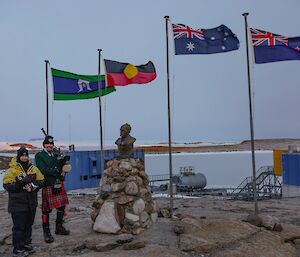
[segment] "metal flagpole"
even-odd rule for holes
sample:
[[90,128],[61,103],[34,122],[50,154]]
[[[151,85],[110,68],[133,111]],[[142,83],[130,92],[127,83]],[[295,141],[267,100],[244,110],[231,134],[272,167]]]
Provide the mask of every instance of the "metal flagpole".
[[249,49],[248,42],[248,28],[247,17],[250,13],[243,13],[242,15],[244,16],[245,24],[246,47],[247,63],[248,83],[249,106],[250,118],[250,123],[251,143],[252,162],[253,174],[253,188],[254,200],[255,210],[255,214],[258,214],[257,192],[256,177],[255,157],[254,137],[254,133],[253,118],[252,110],[251,91],[250,71]]
[[100,154],[101,166],[101,170],[102,172],[102,167],[104,167],[103,144],[103,137],[102,120],[102,112],[101,95],[102,91],[101,84],[101,53],[102,49],[97,49],[98,51],[98,91],[99,97],[98,95],[99,103],[99,109],[100,127]]
[[168,32],[168,26],[169,16],[164,16],[165,20],[166,36],[166,43],[167,63],[167,83],[168,103],[168,127],[169,147],[169,180],[170,200],[170,210],[171,218],[173,215],[173,186],[172,177],[173,179],[172,170],[172,153],[171,134],[171,120],[170,101],[170,88],[169,69],[169,51]]
[[49,111],[48,96],[48,70],[49,60],[44,60],[45,64],[46,76],[46,133],[49,134]]

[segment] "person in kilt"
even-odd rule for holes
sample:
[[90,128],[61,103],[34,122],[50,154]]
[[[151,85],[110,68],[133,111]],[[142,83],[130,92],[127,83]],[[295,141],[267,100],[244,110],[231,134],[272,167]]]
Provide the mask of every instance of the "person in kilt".
[[42,219],[44,239],[46,243],[51,243],[55,240],[51,234],[49,220],[49,215],[53,209],[57,210],[55,234],[64,235],[69,235],[70,231],[66,229],[63,225],[63,219],[66,205],[69,203],[67,195],[64,186],[64,176],[62,172],[63,168],[63,164],[54,151],[54,141],[52,136],[46,135],[43,144],[44,149],[35,155],[35,161],[37,166],[41,171],[45,177],[45,181],[44,185],[42,189]]
[[32,239],[32,227],[35,218],[36,210],[38,204],[37,195],[39,188],[43,185],[44,177],[38,168],[31,164],[29,160],[28,151],[24,146],[17,150],[17,157],[13,157],[10,163],[10,168],[6,170],[3,180],[3,187],[7,190],[9,195],[8,206],[8,212],[11,213],[13,223],[12,232],[13,256],[24,257],[35,251],[31,243]]

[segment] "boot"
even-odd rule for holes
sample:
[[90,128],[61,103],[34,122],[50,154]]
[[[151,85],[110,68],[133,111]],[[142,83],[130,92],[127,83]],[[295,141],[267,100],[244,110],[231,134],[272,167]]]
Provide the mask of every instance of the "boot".
[[43,214],[43,229],[44,241],[47,243],[52,243],[54,240],[53,236],[51,234],[49,226],[49,213],[47,214]]
[[56,226],[55,234],[64,235],[69,235],[70,233],[70,231],[66,229],[63,225],[64,209],[65,208],[60,208],[62,209],[57,209],[57,213]]
[[26,257],[30,254],[22,247],[14,247],[13,252],[13,257]]
[[70,233],[70,231],[65,228],[62,224],[62,222],[56,222],[56,227],[55,234],[64,235],[69,235]]

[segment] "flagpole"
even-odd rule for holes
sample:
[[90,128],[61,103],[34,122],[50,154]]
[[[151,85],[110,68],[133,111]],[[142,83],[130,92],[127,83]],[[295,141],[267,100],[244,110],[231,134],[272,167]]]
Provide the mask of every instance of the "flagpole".
[[252,111],[251,90],[250,71],[249,49],[248,42],[248,28],[247,17],[250,13],[243,13],[244,18],[245,22],[245,28],[246,46],[247,64],[248,84],[249,105],[250,119],[250,123],[251,143],[252,162],[253,174],[253,190],[254,198],[255,214],[258,214],[258,210],[257,193],[256,177],[255,158],[254,136],[253,116]]
[[44,60],[45,64],[45,68],[46,80],[46,133],[49,134],[49,105],[48,100],[49,102],[48,97],[48,70],[49,60]]
[[103,137],[102,120],[102,112],[101,95],[102,90],[101,85],[101,53],[102,49],[97,49],[98,53],[98,91],[99,97],[98,95],[99,103],[99,112],[100,130],[100,152],[101,168],[101,172],[102,172],[104,165],[103,147]]
[[168,107],[168,130],[169,150],[169,180],[170,200],[170,215],[172,218],[173,214],[173,184],[172,180],[173,176],[172,171],[172,153],[171,134],[171,120],[170,101],[170,88],[169,69],[169,53],[168,26],[169,16],[164,16],[165,20],[166,38],[166,51],[167,57],[166,55],[167,63],[167,79]]

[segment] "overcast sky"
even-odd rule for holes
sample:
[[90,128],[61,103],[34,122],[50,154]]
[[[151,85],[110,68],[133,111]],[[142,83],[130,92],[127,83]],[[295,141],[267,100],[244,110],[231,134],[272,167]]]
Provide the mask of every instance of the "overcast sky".
[[[45,80],[45,59],[49,60],[52,67],[80,74],[97,75],[98,56],[97,49],[101,47],[103,58],[140,65],[153,60],[157,73],[157,80],[145,85],[130,85],[126,87],[118,87],[116,92],[103,98],[104,120],[104,136],[107,143],[118,138],[120,125],[128,121],[132,126],[132,134],[141,142],[160,142],[168,140],[167,111],[166,42],[164,15],[169,15],[172,23],[182,23],[195,28],[212,28],[225,23],[240,39],[240,49],[232,52],[210,55],[174,56],[173,41],[170,42],[170,50],[172,133],[173,140],[183,142],[206,141],[237,141],[250,139],[246,58],[246,48],[243,12],[249,12],[248,20],[249,26],[290,37],[300,36],[299,21],[300,0],[200,0],[174,0],[152,1],[130,0],[125,1],[79,0],[53,0],[49,1],[31,0],[3,0],[0,4],[0,24],[1,36],[0,59],[0,85],[1,89],[0,100],[1,114],[0,141],[15,141],[41,137],[40,127],[46,127]],[[255,138],[300,138],[300,61],[286,61],[274,63],[255,65],[251,67],[254,96],[254,116]],[[58,140],[69,141],[99,140],[99,112],[98,99],[70,101],[52,101],[52,82],[50,76],[50,133]]]

